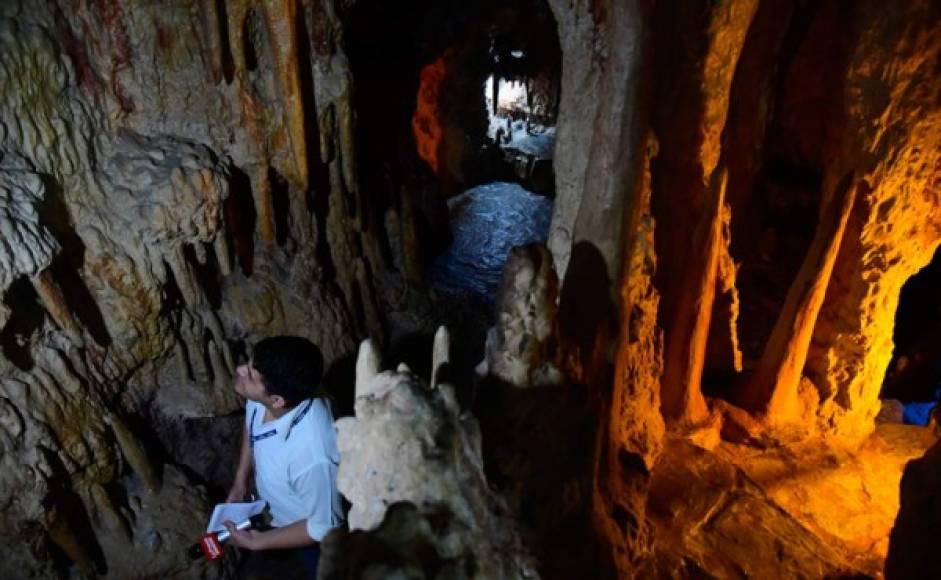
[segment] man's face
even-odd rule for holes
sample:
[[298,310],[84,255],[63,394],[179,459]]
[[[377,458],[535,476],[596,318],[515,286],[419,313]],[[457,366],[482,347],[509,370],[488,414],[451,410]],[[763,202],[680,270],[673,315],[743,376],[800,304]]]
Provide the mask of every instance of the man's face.
[[261,403],[266,403],[268,396],[263,383],[261,375],[253,366],[251,361],[237,367],[234,385],[234,390],[241,396],[247,399]]

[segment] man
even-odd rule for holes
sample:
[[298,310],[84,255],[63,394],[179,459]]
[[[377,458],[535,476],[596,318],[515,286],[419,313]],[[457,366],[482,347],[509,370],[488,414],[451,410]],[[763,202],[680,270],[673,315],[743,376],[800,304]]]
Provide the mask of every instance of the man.
[[314,579],[319,555],[319,543],[329,530],[342,524],[343,516],[340,495],[336,487],[336,474],[339,460],[332,412],[326,399],[314,395],[322,375],[322,359],[319,349],[309,341],[300,337],[279,336],[262,340],[256,345],[250,361],[237,369],[234,388],[239,395],[246,398],[246,419],[237,471],[227,502],[243,501],[249,491],[252,473],[259,496],[268,502],[273,526],[271,530],[236,530],[231,522],[227,522],[232,544],[253,551],[294,548],[300,557],[306,576]]

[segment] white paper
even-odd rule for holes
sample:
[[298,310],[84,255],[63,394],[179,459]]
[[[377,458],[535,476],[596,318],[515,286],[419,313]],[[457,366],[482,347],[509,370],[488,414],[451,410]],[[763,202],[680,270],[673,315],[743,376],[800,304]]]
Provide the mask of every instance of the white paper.
[[211,516],[207,529],[207,533],[217,532],[225,529],[223,522],[230,520],[237,524],[249,518],[262,512],[267,504],[263,499],[258,501],[247,503],[224,503],[216,505]]

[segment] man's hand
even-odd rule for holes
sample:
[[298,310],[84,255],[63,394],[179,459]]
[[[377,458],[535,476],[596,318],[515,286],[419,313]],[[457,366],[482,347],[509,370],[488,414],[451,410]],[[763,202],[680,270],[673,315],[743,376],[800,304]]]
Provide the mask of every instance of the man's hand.
[[230,533],[230,537],[228,541],[233,545],[248,550],[258,550],[263,549],[262,544],[262,537],[264,533],[254,529],[241,530],[237,529],[235,525],[232,521],[228,520],[222,523]]
[[233,522],[226,520],[223,524],[231,534],[230,541],[233,545],[250,550],[282,549],[316,545],[318,542],[310,537],[307,532],[306,520],[301,520],[287,526],[261,531],[252,529],[238,530]]

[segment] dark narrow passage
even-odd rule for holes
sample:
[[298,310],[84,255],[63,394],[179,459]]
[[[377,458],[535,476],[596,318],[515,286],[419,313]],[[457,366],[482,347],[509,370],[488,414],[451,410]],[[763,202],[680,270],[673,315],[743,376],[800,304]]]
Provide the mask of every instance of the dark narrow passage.
[[941,398],[941,303],[938,299],[941,294],[941,250],[937,250],[929,265],[908,280],[902,289],[896,313],[893,356],[886,373],[881,395],[882,399],[898,399],[904,404],[904,422],[923,425],[928,423],[930,412]]

